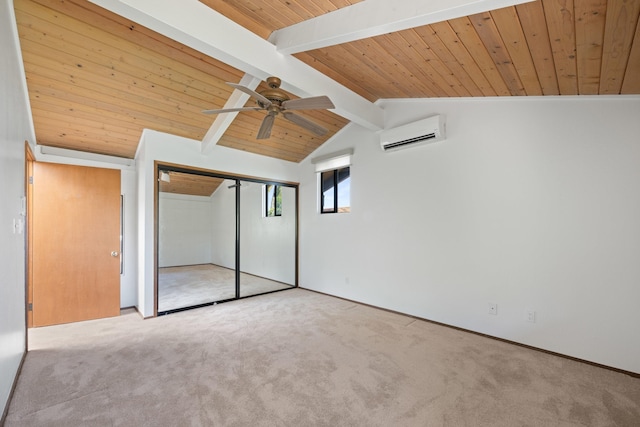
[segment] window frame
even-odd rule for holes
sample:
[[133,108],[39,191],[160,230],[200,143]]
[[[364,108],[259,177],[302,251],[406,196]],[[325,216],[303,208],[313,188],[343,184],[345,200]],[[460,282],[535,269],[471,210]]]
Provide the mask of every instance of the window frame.
[[[348,171],[348,180],[351,176],[351,170],[350,165],[342,167],[323,171],[319,173],[320,183],[319,182],[320,204],[320,214],[349,213],[351,208],[351,203],[350,199],[348,209],[350,210],[340,212],[338,195],[340,183],[345,181],[339,181],[338,179],[340,171],[347,169]],[[324,180],[325,174],[332,174],[331,182],[333,183],[333,205],[328,211],[325,207],[325,201]]]
[[[276,184],[264,184],[264,209],[263,213],[265,218],[282,217],[282,205],[280,205],[280,209],[278,210],[277,200],[278,196],[278,193],[280,193],[280,197],[282,197],[281,186]],[[270,187],[274,187],[273,198],[273,214],[270,214],[270,208],[269,191]]]

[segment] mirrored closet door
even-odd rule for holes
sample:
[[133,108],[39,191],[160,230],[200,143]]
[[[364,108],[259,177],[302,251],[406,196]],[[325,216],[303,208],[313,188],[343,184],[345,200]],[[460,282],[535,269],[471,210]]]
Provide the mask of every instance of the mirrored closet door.
[[241,181],[240,246],[240,296],[244,297],[289,288],[295,286],[295,265],[296,217],[295,188],[275,184],[253,183]]
[[296,287],[297,189],[294,185],[256,180],[242,180],[232,177],[158,166],[159,187],[157,209],[158,228],[157,293],[159,315],[265,293]]

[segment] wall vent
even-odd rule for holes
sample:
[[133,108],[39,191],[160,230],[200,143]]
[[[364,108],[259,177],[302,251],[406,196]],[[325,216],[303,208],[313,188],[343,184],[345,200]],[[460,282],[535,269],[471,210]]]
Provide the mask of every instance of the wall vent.
[[444,118],[441,114],[394,128],[380,132],[380,142],[382,150],[386,152],[394,151],[406,148],[418,146],[433,142],[440,141],[445,139],[445,127]]

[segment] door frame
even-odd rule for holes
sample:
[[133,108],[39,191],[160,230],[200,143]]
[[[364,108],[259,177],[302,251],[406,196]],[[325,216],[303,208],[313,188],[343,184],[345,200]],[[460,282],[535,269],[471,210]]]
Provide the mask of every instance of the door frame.
[[33,247],[32,236],[32,221],[33,191],[32,182],[34,163],[36,160],[30,145],[27,140],[25,142],[25,200],[24,204],[25,224],[24,230],[26,262],[25,263],[25,321],[26,326],[25,331],[26,335],[25,342],[26,347],[28,350],[28,334],[27,330],[33,326],[33,311],[31,310],[33,299],[32,264]]
[[[295,260],[294,287],[298,287],[299,269],[299,183],[290,181],[278,180],[231,173],[160,161],[155,160],[154,166],[154,245],[153,267],[154,281],[154,317],[158,317],[158,300],[159,294],[158,289],[159,253],[159,192],[160,171],[177,172],[234,180],[238,183],[240,181],[247,181],[262,184],[269,184],[280,185],[290,187],[295,189],[295,213],[296,217],[294,234],[295,236]],[[235,248],[236,258],[235,262],[236,266],[236,291],[238,290],[239,284],[238,266],[239,260],[240,240],[239,217],[240,213],[238,207],[240,200],[238,191],[236,197],[236,239]],[[212,305],[220,302],[210,302],[202,305]],[[247,297],[240,297],[236,294],[235,300]]]

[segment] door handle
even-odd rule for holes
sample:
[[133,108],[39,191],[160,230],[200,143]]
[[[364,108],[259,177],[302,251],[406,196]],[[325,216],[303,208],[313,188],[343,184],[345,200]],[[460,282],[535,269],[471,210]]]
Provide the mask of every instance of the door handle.
[[111,254],[112,257],[118,257],[119,255],[118,251],[112,251]]

